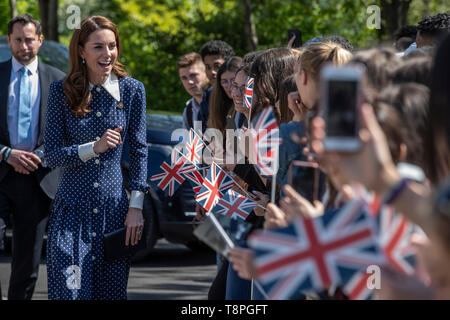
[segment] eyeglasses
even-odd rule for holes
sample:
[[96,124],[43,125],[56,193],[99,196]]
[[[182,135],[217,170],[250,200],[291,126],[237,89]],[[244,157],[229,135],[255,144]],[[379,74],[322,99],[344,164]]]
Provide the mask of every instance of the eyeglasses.
[[237,92],[238,90],[240,94],[243,95],[245,91],[245,85],[239,86],[234,82],[231,85],[231,91],[236,90]]
[[220,84],[221,82],[221,85],[225,87],[232,86],[232,84],[234,80],[234,78],[229,80],[227,79],[221,79]]

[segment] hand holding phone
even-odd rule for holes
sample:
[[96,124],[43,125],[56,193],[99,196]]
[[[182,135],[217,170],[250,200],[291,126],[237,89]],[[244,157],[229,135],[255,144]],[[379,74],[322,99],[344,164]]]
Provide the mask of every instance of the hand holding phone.
[[298,193],[311,202],[318,200],[321,195],[319,195],[319,165],[314,162],[308,162],[304,161],[294,160],[290,165],[288,172],[288,184]]
[[[302,46],[302,35],[300,30],[296,29],[288,29],[288,48],[298,48]],[[295,36],[295,38],[291,44],[291,42],[294,36]]]
[[362,84],[364,73],[363,67],[358,65],[338,67],[333,65],[327,65],[321,70],[320,81],[320,113],[324,119],[326,124],[326,136],[324,140],[324,147],[326,151],[349,152],[355,152],[359,150],[362,144],[359,138],[360,120],[360,106],[362,102]]

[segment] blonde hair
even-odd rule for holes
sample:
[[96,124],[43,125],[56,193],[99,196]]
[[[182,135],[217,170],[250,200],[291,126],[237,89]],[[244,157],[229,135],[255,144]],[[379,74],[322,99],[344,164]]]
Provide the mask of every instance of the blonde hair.
[[293,54],[294,54],[297,59],[301,59],[300,58],[302,54],[305,50],[304,46],[299,48],[292,48],[290,49]]
[[302,70],[312,76],[315,81],[318,81],[320,70],[323,64],[327,62],[337,65],[342,65],[348,62],[352,57],[352,53],[335,43],[327,41],[328,42],[314,42],[305,47],[299,59],[300,65],[300,71]]

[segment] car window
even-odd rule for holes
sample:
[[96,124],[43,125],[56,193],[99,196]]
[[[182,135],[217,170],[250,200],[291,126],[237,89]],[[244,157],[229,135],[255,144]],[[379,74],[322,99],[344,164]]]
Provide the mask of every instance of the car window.
[[6,60],[10,59],[11,55],[11,53],[8,45],[7,44],[5,48],[3,45],[0,45],[0,62],[6,61]]
[[163,129],[168,131],[172,131],[176,129],[183,128],[183,121],[182,116],[168,115],[154,114],[151,114],[147,115],[147,127],[150,128],[159,129]]
[[[52,41],[48,41],[44,40],[43,44],[40,49],[38,55],[39,59],[44,62],[52,66],[57,68],[62,71],[66,72],[68,71],[69,61],[68,48],[66,45],[62,44]],[[0,62],[7,61],[11,56],[11,52],[7,40],[7,36],[0,36]]]

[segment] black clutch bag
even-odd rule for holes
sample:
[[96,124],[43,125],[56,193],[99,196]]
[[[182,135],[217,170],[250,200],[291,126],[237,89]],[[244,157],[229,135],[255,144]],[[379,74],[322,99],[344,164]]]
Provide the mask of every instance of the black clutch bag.
[[130,243],[127,247],[125,244],[126,232],[126,227],[124,227],[104,235],[104,260],[108,262],[122,258],[128,256],[132,256],[137,252],[146,248],[146,243],[145,238],[140,240],[137,244],[133,246]]

